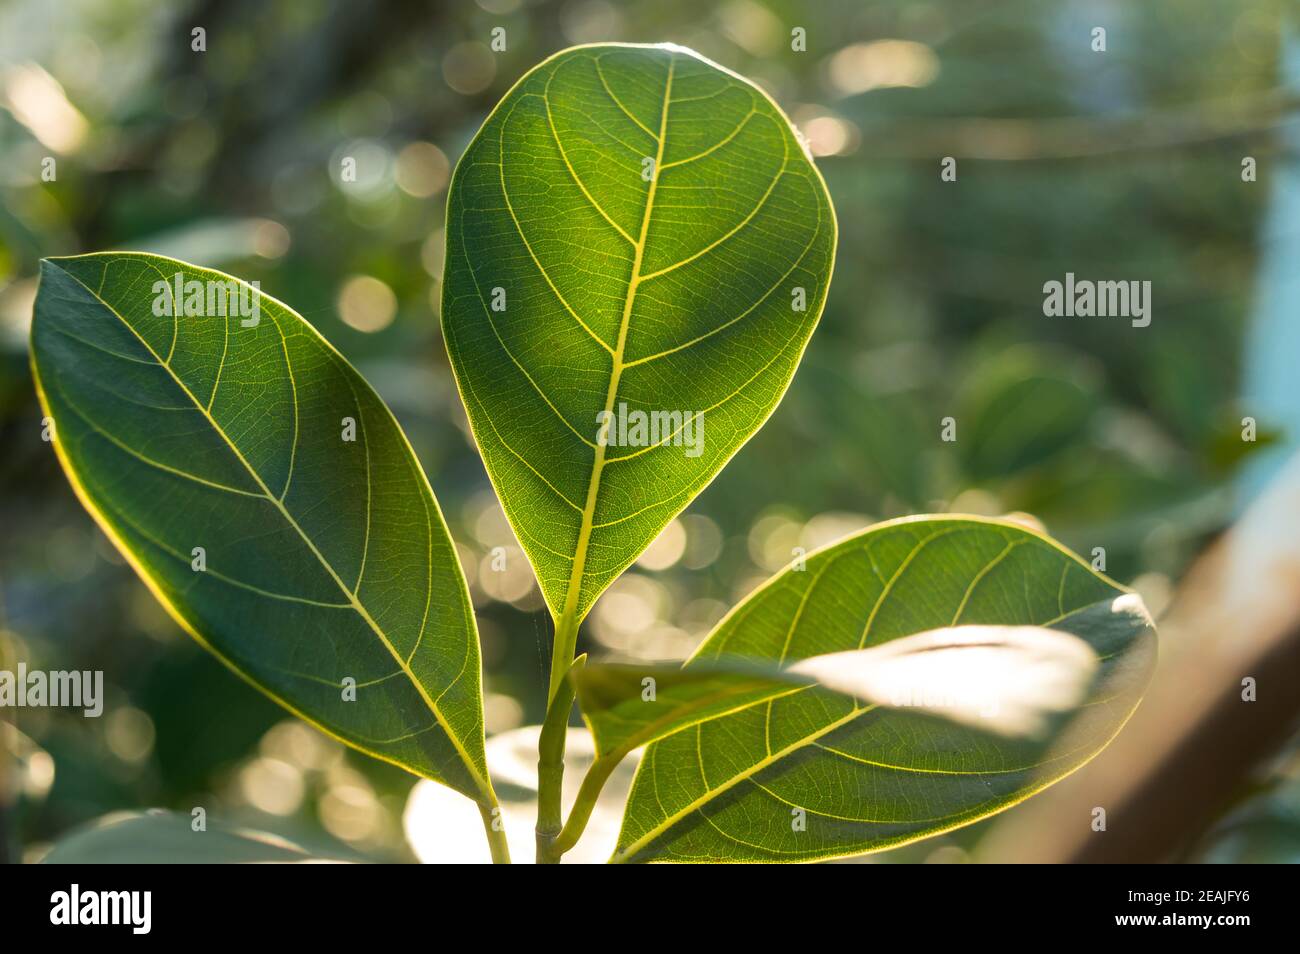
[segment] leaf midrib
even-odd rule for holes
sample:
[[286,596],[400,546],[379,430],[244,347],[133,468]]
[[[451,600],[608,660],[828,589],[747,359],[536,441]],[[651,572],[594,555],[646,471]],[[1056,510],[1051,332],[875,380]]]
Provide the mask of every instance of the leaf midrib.
[[[641,268],[657,187],[659,181],[667,133],[667,124],[676,59],[676,53],[670,52],[662,106],[653,175],[651,180],[638,238],[635,244],[628,288],[621,318],[604,410],[605,419],[613,412],[624,364],[623,360],[632,310],[641,278]],[[606,454],[605,442],[598,442],[591,473],[562,614],[564,618],[575,618],[580,599],[588,547],[592,533],[595,511]],[[552,684],[551,694],[556,690]]]
[[[84,289],[124,326],[128,329],[194,405],[247,471],[262,492],[262,496],[275,507],[308,547],[347,599],[349,604],[368,625],[418,692],[456,750],[479,791],[490,803],[496,803],[490,784],[479,771],[436,703],[383,630],[354,592],[349,589],[328,560],[288,510],[282,499],[275,496],[246,458],[205,406],[144,337],[111,305],[75,275],[51,261],[51,266],[57,268]],[[271,318],[283,340],[284,332],[278,320]]]

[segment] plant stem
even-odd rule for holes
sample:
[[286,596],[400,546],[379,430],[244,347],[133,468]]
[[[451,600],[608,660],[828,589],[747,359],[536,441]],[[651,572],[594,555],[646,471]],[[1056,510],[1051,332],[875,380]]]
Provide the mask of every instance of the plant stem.
[[480,813],[489,844],[493,864],[510,864],[509,849],[503,822],[500,816],[499,806],[479,803]]
[[616,752],[596,759],[590,767],[581,785],[568,819],[559,835],[555,838],[550,847],[557,857],[572,849],[583,833],[605,783],[626,753]]
[[566,611],[557,623],[552,654],[548,695],[548,718],[550,712],[549,703],[555,699],[558,688],[564,684],[565,678],[574,661],[579,623],[576,612]]
[[560,680],[555,681],[556,663],[562,658],[558,654],[560,642],[557,629],[557,655],[553,657],[552,680],[553,689],[539,740],[538,781],[538,812],[536,830],[537,864],[558,863],[561,854],[553,851],[553,843],[562,830],[562,797],[565,747],[568,719],[574,699],[574,689],[565,677],[570,668],[581,665],[585,657],[571,663],[566,659],[560,671]]

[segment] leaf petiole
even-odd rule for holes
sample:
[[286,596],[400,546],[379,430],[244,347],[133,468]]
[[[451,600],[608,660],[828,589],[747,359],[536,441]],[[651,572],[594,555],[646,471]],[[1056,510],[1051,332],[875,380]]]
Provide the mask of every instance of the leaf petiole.
[[507,838],[499,806],[479,803],[479,808],[490,850],[493,864],[511,864]]
[[568,819],[559,834],[549,847],[557,858],[573,848],[583,833],[605,784],[613,771],[625,756],[627,752],[617,751],[607,756],[597,758],[590,767],[581,785]]
[[[554,843],[563,826],[561,806],[566,738],[568,719],[575,696],[574,686],[565,676],[568,672],[585,664],[586,654],[569,663],[557,654],[553,659],[553,675],[558,668],[559,680],[551,679],[554,687],[539,739],[538,784],[538,812],[536,829],[537,863],[558,863],[561,853],[554,851]],[[558,653],[560,646],[559,632],[557,628],[556,648]],[[572,653],[572,642],[568,651]]]

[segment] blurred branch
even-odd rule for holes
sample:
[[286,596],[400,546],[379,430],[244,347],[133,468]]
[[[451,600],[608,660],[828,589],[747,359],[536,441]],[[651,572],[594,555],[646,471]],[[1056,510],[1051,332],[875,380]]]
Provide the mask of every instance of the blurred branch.
[[860,153],[879,158],[932,158],[940,156],[996,161],[1024,161],[1083,158],[1126,153],[1169,149],[1219,140],[1241,138],[1269,131],[1294,116],[1300,107],[1300,98],[1292,88],[1280,87],[1254,96],[1215,100],[1167,110],[1152,111],[1119,118],[1076,117],[1041,119],[950,118],[864,124]]
[[[1300,671],[1300,460],[1298,456],[1234,528],[1195,565],[1177,593],[1172,613],[1161,626],[1162,660],[1144,703],[1108,750],[1087,766],[1009,816],[987,837],[980,860],[999,862],[1152,862],[1165,860],[1205,829],[1250,781],[1251,772],[1280,748],[1300,719],[1300,695],[1293,690],[1294,674]],[[1106,832],[1094,832],[1090,825],[1094,807],[1106,809]],[[1253,678],[1258,701],[1244,700],[1243,679]]]

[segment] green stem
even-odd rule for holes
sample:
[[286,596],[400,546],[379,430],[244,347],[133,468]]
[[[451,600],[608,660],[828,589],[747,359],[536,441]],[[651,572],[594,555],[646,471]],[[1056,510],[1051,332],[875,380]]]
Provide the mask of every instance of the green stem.
[[[565,676],[569,669],[581,665],[586,657],[570,662],[565,660],[558,683],[554,678],[557,662],[561,657],[557,654],[553,659],[552,681],[553,689],[539,739],[538,782],[538,812],[536,830],[537,864],[558,863],[560,855],[553,851],[553,843],[562,830],[562,795],[565,748],[568,720],[574,699],[574,689]],[[557,650],[560,645],[557,629]]]
[[566,611],[557,624],[553,645],[548,696],[548,702],[555,699],[557,691],[565,682],[565,678],[574,661],[579,623],[576,613]]
[[489,844],[493,864],[510,864],[510,858],[504,823],[498,806],[494,804],[479,803],[480,813]]
[[558,858],[574,847],[585,829],[605,783],[624,756],[624,752],[615,752],[596,759],[590,767],[581,785],[568,819],[559,835],[552,842],[550,849]]

